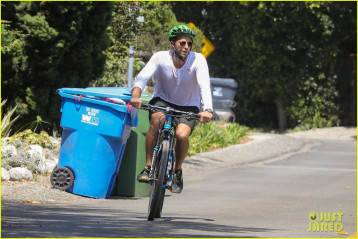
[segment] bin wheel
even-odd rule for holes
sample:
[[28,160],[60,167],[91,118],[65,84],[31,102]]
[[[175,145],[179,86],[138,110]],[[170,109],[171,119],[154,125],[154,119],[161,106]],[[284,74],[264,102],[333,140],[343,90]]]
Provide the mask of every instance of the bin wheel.
[[69,168],[65,167],[58,167],[60,168],[55,168],[52,172],[50,179],[51,183],[53,187],[64,191],[70,188],[72,185],[74,181],[74,175],[72,171]]

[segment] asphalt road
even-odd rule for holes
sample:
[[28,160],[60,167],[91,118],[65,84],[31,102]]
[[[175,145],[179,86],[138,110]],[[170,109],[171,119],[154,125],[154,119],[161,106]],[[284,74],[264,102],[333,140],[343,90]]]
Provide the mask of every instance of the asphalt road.
[[[192,176],[185,178],[184,191],[179,195],[169,194],[165,199],[162,218],[152,222],[146,221],[148,198],[118,198],[94,200],[85,199],[72,202],[44,204],[26,204],[20,207],[7,201],[2,207],[2,237],[110,237],[246,237],[266,237],[275,238],[279,237],[310,238],[328,237],[333,238],[345,238],[357,232],[357,142],[340,140],[320,140],[319,144],[305,152],[301,152],[279,160],[271,160],[221,171],[199,179]],[[315,232],[309,231],[309,225],[314,222],[309,219],[310,212],[325,213],[331,215],[335,213],[344,213],[341,217],[341,234],[328,231]],[[317,219],[317,222],[323,231],[326,227]],[[326,225],[333,220],[331,216]],[[336,217],[333,224],[338,222]]]

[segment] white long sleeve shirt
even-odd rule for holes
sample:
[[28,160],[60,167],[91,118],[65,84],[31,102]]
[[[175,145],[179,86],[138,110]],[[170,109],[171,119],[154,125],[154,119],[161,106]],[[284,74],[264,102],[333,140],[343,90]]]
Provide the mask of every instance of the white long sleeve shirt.
[[161,51],[154,54],[146,65],[138,75],[133,87],[138,87],[143,91],[147,82],[153,75],[155,80],[155,84],[153,97],[159,97],[168,102],[181,106],[194,106],[205,109],[213,109],[212,104],[212,97],[211,93],[209,72],[207,63],[205,58],[201,53],[190,52],[184,65],[179,69],[175,68],[172,58],[173,51]]

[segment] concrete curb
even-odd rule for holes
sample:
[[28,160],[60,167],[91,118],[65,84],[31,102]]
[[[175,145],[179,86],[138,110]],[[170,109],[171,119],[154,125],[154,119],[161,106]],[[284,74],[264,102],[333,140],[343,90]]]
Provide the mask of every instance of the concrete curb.
[[252,140],[247,143],[227,147],[209,152],[200,153],[192,156],[186,159],[183,166],[186,175],[196,175],[203,171],[209,172],[238,167],[246,165],[281,159],[286,155],[288,156],[293,154],[293,153],[307,150],[313,146],[317,145],[317,141],[313,141],[309,139],[297,138],[285,135],[256,133],[248,137]]

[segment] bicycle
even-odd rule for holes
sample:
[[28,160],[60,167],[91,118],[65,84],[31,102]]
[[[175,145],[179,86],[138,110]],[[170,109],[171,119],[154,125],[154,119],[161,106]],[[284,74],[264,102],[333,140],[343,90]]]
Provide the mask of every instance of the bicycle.
[[198,114],[176,110],[170,107],[163,107],[146,104],[143,104],[141,109],[154,112],[163,112],[165,115],[164,125],[159,128],[156,144],[154,150],[151,168],[149,175],[149,182],[151,186],[149,203],[148,208],[148,215],[147,219],[150,221],[161,217],[165,194],[165,190],[171,188],[174,173],[175,155],[174,145],[175,143],[175,130],[177,126],[174,124],[173,119],[177,117],[183,117],[190,120],[199,120],[200,118],[199,114]]

